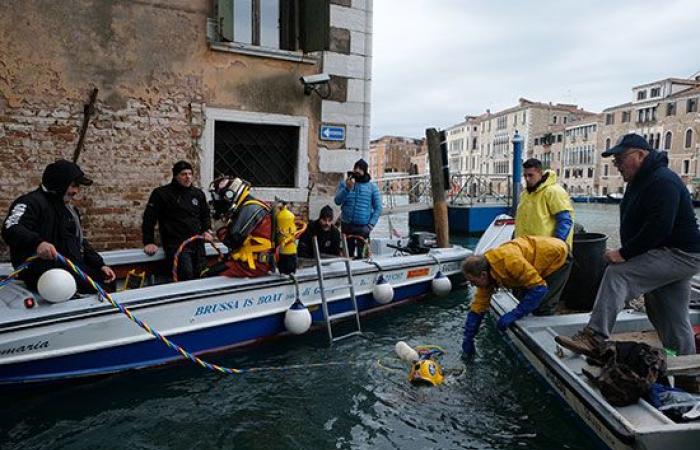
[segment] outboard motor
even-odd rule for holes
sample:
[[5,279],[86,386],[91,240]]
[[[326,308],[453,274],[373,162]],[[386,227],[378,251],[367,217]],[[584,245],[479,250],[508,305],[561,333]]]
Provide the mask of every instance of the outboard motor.
[[387,247],[401,251],[410,254],[426,254],[432,249],[437,248],[437,238],[435,233],[427,232],[414,232],[409,235],[408,242],[405,246],[398,245],[386,244]]
[[407,245],[408,250],[412,254],[421,254],[428,253],[430,249],[437,248],[437,237],[435,233],[427,232],[413,232],[409,237],[409,241]]

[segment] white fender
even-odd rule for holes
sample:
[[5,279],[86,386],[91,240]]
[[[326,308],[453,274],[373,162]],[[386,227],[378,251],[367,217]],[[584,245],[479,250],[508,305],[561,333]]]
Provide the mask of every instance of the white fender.
[[373,296],[376,302],[380,304],[386,304],[390,303],[393,299],[394,295],[394,290],[390,283],[382,276],[384,275],[379,275],[377,280],[373,289]]
[[59,303],[64,302],[73,297],[77,289],[75,280],[69,272],[63,269],[55,268],[44,272],[40,277],[37,284],[37,289],[41,297],[52,303]]
[[432,281],[432,290],[434,294],[440,297],[445,296],[450,293],[452,287],[450,279],[444,275],[444,274],[439,270]]
[[306,306],[305,306],[297,299],[293,305],[285,312],[284,324],[287,330],[292,333],[297,335],[302,334],[309,330],[312,322],[311,314]]

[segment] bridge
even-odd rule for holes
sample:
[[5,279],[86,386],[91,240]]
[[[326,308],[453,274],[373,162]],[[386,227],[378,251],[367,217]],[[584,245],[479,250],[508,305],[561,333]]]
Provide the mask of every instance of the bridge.
[[[506,206],[511,204],[511,198],[512,188],[511,183],[512,177],[508,174],[501,175],[470,173],[451,174],[448,190],[448,206]],[[382,194],[382,215],[390,215],[432,209],[432,193],[429,174],[415,175],[396,174],[398,175],[385,174],[385,176],[375,180]]]

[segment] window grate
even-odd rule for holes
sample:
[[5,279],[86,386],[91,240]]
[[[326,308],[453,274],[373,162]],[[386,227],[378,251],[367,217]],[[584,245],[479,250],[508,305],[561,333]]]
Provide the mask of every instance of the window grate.
[[298,150],[299,128],[294,126],[265,125],[233,122],[215,121],[214,160],[214,176],[230,175],[239,177],[251,182],[253,186],[262,187],[295,187],[295,178]]

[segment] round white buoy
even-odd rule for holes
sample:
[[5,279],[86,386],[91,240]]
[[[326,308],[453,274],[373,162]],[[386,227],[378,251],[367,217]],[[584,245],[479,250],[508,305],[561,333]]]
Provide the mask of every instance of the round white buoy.
[[419,360],[420,357],[416,350],[415,350],[403,341],[398,341],[395,345],[395,351],[399,358],[406,362],[413,363]]
[[451,282],[449,278],[444,275],[439,270],[432,281],[432,290],[434,294],[440,297],[445,296],[451,291]]
[[298,298],[291,307],[285,312],[284,324],[287,330],[292,333],[297,335],[302,334],[309,330],[312,322],[311,314],[306,306],[305,307]]
[[379,275],[377,280],[373,289],[373,296],[376,302],[382,304],[386,304],[390,303],[393,299],[394,295],[394,290],[390,283],[382,276],[384,275]]
[[64,302],[73,297],[77,289],[75,280],[69,272],[63,269],[55,268],[44,272],[40,277],[37,284],[37,288],[40,296],[49,302],[54,303]]

